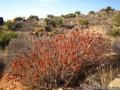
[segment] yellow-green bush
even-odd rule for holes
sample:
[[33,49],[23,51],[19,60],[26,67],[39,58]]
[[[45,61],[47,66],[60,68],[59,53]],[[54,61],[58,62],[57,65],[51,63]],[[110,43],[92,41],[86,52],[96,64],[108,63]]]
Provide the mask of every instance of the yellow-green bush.
[[28,17],[28,20],[39,20],[39,17],[35,15],[32,15]]
[[17,38],[18,34],[15,32],[5,32],[1,31],[0,34],[0,48],[3,48],[1,49],[5,48],[5,47],[9,42],[11,39]]
[[88,25],[89,23],[89,21],[85,19],[82,19],[78,22],[80,22],[80,25]]
[[77,16],[76,15],[75,13],[70,13],[65,16],[65,17],[69,18],[73,18]]
[[110,6],[106,6],[108,7],[102,9],[101,11],[106,11],[104,12],[109,13],[115,10]]
[[113,15],[112,19],[114,24],[120,26],[120,13]]
[[16,25],[15,21],[7,20],[9,21],[6,21],[3,27],[4,29],[9,30],[15,30],[16,29]]
[[53,27],[61,27],[63,24],[63,19],[60,17],[55,17],[51,18],[47,18],[45,19],[46,25],[51,25]]
[[120,36],[120,27],[114,27],[111,32],[110,35],[114,36],[112,37]]

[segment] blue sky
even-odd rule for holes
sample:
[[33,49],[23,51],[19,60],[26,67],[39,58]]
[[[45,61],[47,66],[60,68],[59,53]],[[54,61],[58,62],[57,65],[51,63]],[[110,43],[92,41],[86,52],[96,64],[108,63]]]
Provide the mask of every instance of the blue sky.
[[118,10],[120,10],[120,0],[1,0],[0,3],[0,16],[4,17],[5,20],[10,19],[14,19],[12,18],[20,16],[29,17],[31,15],[36,15],[40,17],[44,17],[49,14],[58,15],[65,14],[77,11],[80,11],[85,14],[92,10],[97,11],[102,8],[109,6],[110,6]]

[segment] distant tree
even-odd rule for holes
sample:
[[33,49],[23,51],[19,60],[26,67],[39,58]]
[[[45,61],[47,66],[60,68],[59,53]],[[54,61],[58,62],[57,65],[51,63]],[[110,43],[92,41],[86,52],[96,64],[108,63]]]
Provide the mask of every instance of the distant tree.
[[107,6],[107,7],[102,9],[101,11],[104,11],[108,13],[111,11],[114,11],[114,8],[113,10],[111,6]]
[[50,15],[47,15],[48,18],[54,18],[54,15],[48,14]]
[[24,17],[17,17],[13,20],[18,21],[24,20]]
[[106,12],[113,11],[115,10],[113,9],[112,9],[109,5],[106,9]]
[[39,20],[39,17],[35,15],[30,15],[32,16],[29,16],[28,20]]
[[80,11],[76,11],[75,13],[77,17],[78,16],[81,14]]
[[0,25],[3,25],[4,23],[3,17],[0,17]]
[[90,11],[89,14],[91,15],[95,13],[94,11]]
[[76,15],[75,13],[70,13],[65,16],[65,17],[69,18],[73,18],[77,16]]

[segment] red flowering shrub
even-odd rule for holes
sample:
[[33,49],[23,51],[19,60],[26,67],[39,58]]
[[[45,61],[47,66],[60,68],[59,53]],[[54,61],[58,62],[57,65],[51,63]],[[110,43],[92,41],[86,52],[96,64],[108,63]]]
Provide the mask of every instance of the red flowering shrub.
[[99,60],[104,60],[105,56],[105,54],[108,50],[109,46],[108,39],[105,38],[105,37],[98,33],[94,33],[89,31],[90,30],[79,31],[81,30],[72,30],[65,34],[62,34],[58,35],[48,38],[42,38],[38,40],[35,40],[34,44],[35,46],[34,50],[32,50],[25,55],[21,55],[21,57],[15,57],[14,56],[13,61],[9,68],[9,71],[7,79],[14,79],[15,81],[19,81],[23,83],[23,82],[28,83],[35,84],[46,87],[54,86],[59,84],[61,80],[65,82],[63,83],[67,83],[72,76],[81,70],[83,66],[87,65],[88,62],[92,63],[97,62],[101,61]]

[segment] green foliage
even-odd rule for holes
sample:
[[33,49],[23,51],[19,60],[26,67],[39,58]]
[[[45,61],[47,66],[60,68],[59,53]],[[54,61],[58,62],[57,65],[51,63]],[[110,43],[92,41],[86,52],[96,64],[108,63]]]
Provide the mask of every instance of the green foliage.
[[54,18],[54,15],[47,15],[48,18]]
[[89,14],[92,15],[96,12],[93,11],[90,11]]
[[113,15],[112,19],[114,24],[120,26],[120,13]]
[[110,34],[111,35],[114,37],[119,36],[120,36],[120,27],[117,27],[113,28]]
[[17,17],[13,20],[18,21],[24,20],[24,17]]
[[63,19],[61,17],[57,17],[56,19],[55,17],[55,22],[56,26],[57,26],[61,27],[63,24]]
[[112,11],[113,11],[115,10],[110,7],[112,6],[108,6],[108,7],[102,9],[101,11],[104,11],[108,13]]
[[11,20],[9,20],[5,22],[5,25],[9,27],[10,27],[12,23]]
[[61,27],[63,24],[63,19],[60,17],[56,17],[52,18],[47,18],[45,19],[46,25],[49,25],[55,27]]
[[76,14],[72,13],[68,14],[64,17],[70,18],[72,18],[76,17]]
[[39,20],[39,17],[35,15],[30,15],[32,16],[29,16],[28,20]]
[[113,11],[115,10],[113,9],[112,9],[109,5],[105,10],[106,12]]
[[5,47],[9,42],[11,39],[17,38],[18,34],[15,32],[5,32],[1,31],[0,34],[0,48],[3,48],[1,49],[5,48]]
[[85,19],[81,19],[80,22],[81,25],[88,25],[89,23],[89,21]]
[[81,14],[80,11],[76,11],[75,14],[78,16]]
[[3,27],[4,29],[9,30],[10,29],[11,30],[15,30],[16,28],[16,23],[15,23],[10,20],[6,21]]

